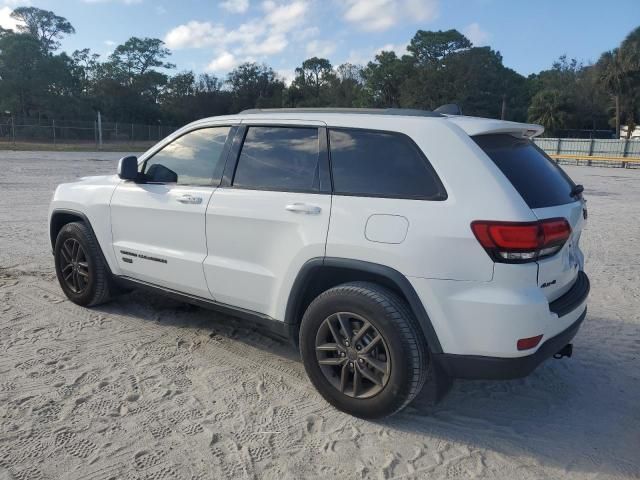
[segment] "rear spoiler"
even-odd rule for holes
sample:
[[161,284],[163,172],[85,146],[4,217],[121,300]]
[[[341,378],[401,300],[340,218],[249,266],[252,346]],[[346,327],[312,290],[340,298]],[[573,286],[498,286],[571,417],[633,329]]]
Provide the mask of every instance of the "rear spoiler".
[[475,117],[455,116],[448,116],[447,120],[454,123],[461,128],[470,136],[493,134],[508,134],[522,138],[532,138],[544,133],[544,127],[536,124],[530,124],[498,120]]

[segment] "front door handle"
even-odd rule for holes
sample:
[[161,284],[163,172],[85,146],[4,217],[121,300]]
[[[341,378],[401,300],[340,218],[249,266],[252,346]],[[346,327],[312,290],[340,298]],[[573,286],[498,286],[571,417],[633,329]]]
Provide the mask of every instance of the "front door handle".
[[187,194],[177,197],[177,201],[184,204],[193,204],[197,205],[202,203],[202,197],[197,197]]
[[313,205],[302,203],[294,203],[286,206],[285,209],[292,212],[296,213],[300,213],[313,215],[317,215],[321,213],[321,207]]

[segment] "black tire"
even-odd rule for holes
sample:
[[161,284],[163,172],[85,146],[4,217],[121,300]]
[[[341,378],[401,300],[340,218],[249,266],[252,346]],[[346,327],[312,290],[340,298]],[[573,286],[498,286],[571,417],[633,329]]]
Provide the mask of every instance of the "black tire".
[[[337,409],[358,417],[372,419],[394,414],[410,403],[421,390],[428,375],[429,357],[427,344],[414,316],[405,302],[393,292],[377,284],[366,282],[350,282],[330,289],[322,293],[310,304],[303,317],[300,329],[300,349],[306,371],[312,383],[323,397]],[[356,357],[367,349],[367,345],[352,345],[366,325],[368,321],[369,338],[380,335],[375,349],[380,349],[377,359],[387,359],[383,362],[376,360],[379,365],[387,366],[378,372],[372,368],[368,369],[369,377],[364,377],[364,367],[369,366],[368,360]],[[354,369],[360,369],[359,381],[365,380],[372,393],[364,392],[363,396],[356,396],[356,376]],[[336,317],[339,312],[352,312],[347,326],[353,334],[351,343],[345,339],[343,313]],[[338,347],[335,352],[325,353],[335,345],[330,340],[337,334],[343,337],[343,343],[349,346],[347,352],[344,345]],[[345,373],[345,364],[333,365],[333,361],[339,362],[346,352],[348,369]],[[377,373],[380,384],[369,381],[371,372]],[[342,379],[352,374],[351,383]],[[338,318],[334,325],[332,318]],[[328,338],[330,343],[322,343]]]
[[[57,277],[61,287],[66,296],[73,302],[82,306],[95,306],[107,302],[111,297],[111,293],[113,289],[111,276],[99,246],[91,230],[83,222],[72,222],[63,226],[57,237],[54,250],[55,265]],[[80,258],[69,261],[71,254]],[[69,250],[70,245],[74,246]]]

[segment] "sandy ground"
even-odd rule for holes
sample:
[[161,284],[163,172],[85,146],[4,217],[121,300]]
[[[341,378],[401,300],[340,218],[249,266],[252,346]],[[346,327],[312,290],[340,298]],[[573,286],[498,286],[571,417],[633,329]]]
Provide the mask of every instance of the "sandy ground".
[[118,154],[0,152],[0,479],[97,479],[344,478],[483,478],[526,479],[640,478],[640,215],[640,171],[567,166],[568,173],[587,188],[590,221],[582,240],[593,285],[587,320],[574,342],[574,358],[548,362],[527,379],[507,382],[457,382],[444,402],[432,407],[422,396],[402,413],[380,422],[361,421],[335,411],[313,390],[295,353],[291,347],[244,327],[240,321],[141,292],[130,293],[105,306],[88,310],[66,301],[55,279],[46,223],[47,207],[55,185],[79,176],[114,172]]

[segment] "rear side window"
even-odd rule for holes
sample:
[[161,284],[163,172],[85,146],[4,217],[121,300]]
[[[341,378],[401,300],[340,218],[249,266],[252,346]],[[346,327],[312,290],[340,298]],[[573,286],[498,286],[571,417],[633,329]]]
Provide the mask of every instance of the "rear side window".
[[570,196],[574,185],[567,175],[541,150],[529,140],[515,137],[507,134],[494,134],[471,137],[493,161],[512,184],[531,209],[542,208],[571,203],[576,200]]
[[446,194],[440,181],[425,157],[413,141],[404,135],[386,132],[354,129],[331,129],[330,134],[330,148],[334,190],[336,194],[437,200],[446,199]]
[[291,191],[318,191],[318,165],[319,151],[318,130],[313,128],[263,127],[249,127],[244,141],[233,181],[235,187],[244,188]]

